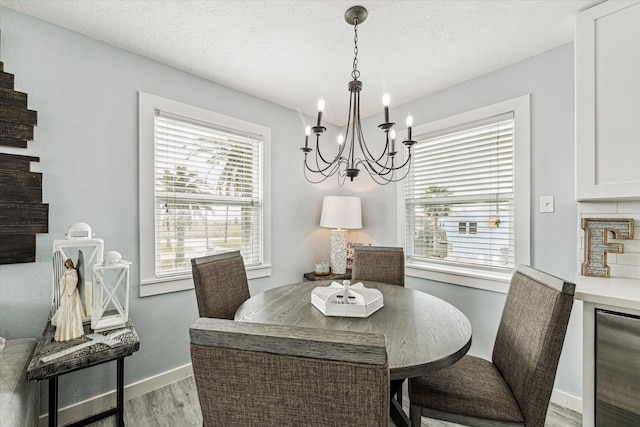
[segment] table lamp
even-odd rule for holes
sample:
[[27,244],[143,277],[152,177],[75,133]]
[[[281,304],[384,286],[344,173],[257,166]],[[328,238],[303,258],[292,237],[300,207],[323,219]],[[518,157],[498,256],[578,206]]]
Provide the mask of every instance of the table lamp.
[[348,229],[362,229],[361,200],[359,197],[342,196],[324,196],[320,224],[323,227],[332,228],[331,235],[331,269],[333,274],[343,274],[346,272],[347,256],[347,243]]

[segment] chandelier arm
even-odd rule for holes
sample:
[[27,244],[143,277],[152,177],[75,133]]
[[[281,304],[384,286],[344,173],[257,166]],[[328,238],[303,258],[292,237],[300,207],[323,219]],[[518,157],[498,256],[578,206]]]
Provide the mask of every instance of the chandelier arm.
[[[303,164],[303,170],[305,177],[309,182],[314,183],[319,183],[323,181],[329,177],[334,175],[338,170],[340,162],[332,163],[327,167],[323,169],[313,170],[315,169],[310,168],[305,158],[305,162]],[[307,177],[307,171],[311,172],[315,174],[319,174],[324,177],[318,181],[313,181]]]
[[[369,149],[364,140],[364,136],[363,136],[361,128],[359,128],[359,137],[358,137],[360,149],[367,160],[376,163],[383,168],[383,166],[380,161],[385,155],[388,151],[388,139],[384,149],[381,155],[376,159]],[[387,157],[391,157],[388,154]]]
[[321,167],[318,158],[317,149],[315,157],[316,165],[316,169],[314,169],[310,166],[309,166],[307,153],[305,153],[304,164],[305,168],[311,172],[316,173],[320,173],[325,176],[329,176],[334,175],[332,174],[336,172],[330,172],[329,175],[325,175],[325,173],[324,172],[331,168],[336,163],[336,159],[335,158],[333,162],[330,163],[326,162],[324,163],[328,166],[324,167]]
[[398,171],[402,169],[406,166],[410,165],[411,158],[411,154],[410,152],[407,158],[402,165],[397,166],[393,166],[393,164],[392,163],[392,167],[386,167],[386,165],[385,164],[385,169],[388,169],[394,171]]
[[[395,170],[393,167],[393,159],[391,159],[391,166],[388,167],[389,159],[386,164],[381,166],[377,163],[369,160],[363,162],[370,172],[380,176],[384,176],[394,172]],[[379,168],[375,167],[379,165]]]
[[[330,166],[340,159],[342,156],[342,154],[344,146],[340,147],[339,151],[332,161],[327,161],[322,154],[320,148],[320,137],[318,134],[316,142],[316,163],[318,163],[317,161],[318,157],[326,164]],[[320,168],[319,165],[318,168]]]
[[316,184],[320,183],[324,181],[332,175],[328,175],[320,174],[322,178],[318,180],[311,180],[307,174],[307,170],[315,174],[312,176],[318,176],[315,172],[311,170],[303,164],[303,174],[306,180],[312,184]]
[[[389,173],[402,170],[406,167],[410,167],[411,158],[411,154],[410,152],[405,161],[400,165],[394,167],[392,159],[392,166],[383,165],[382,170],[377,170],[371,162],[364,162],[369,169],[377,175],[383,176]],[[406,172],[403,177],[407,175]],[[380,166],[379,164],[375,163],[375,164]]]
[[349,142],[349,135],[352,134],[351,128],[352,118],[351,120],[352,102],[352,93],[350,89],[350,91],[348,117],[342,149],[346,148],[347,144],[349,144],[349,147],[346,158],[347,160],[347,166],[348,164],[348,158],[353,158],[354,153],[354,147],[352,142]]
[[344,173],[342,173],[338,174],[338,183],[340,187],[342,187],[346,181],[346,169]]
[[316,155],[316,165],[317,169],[315,171],[310,168],[308,168],[311,172],[319,173],[326,176],[331,176],[336,173],[337,168],[341,161],[342,160],[338,158],[331,163],[328,163],[326,167],[322,168],[319,163],[318,161],[318,157]]
[[[365,157],[369,166],[370,166],[372,170],[378,174],[386,174],[385,170],[391,170],[395,171],[403,168],[410,163],[411,159],[411,150],[409,147],[409,152],[407,157],[402,165],[397,166],[393,167],[395,156],[387,156],[387,160],[383,165],[377,160],[372,159]],[[373,164],[377,165],[378,167],[382,169],[379,173]],[[391,167],[388,167],[389,159],[391,159],[392,165]]]
[[[375,161],[378,162],[383,158],[385,154],[390,153],[389,145],[390,147],[389,140],[389,131],[385,131],[385,146],[381,156]],[[386,155],[388,156],[386,157],[394,157],[392,156]]]
[[[390,156],[388,156],[383,168],[382,169],[380,173],[380,175],[385,175],[389,173],[393,173],[395,171],[394,166],[395,161],[394,157]],[[371,166],[373,170],[376,170],[374,166],[380,164],[376,161],[375,165],[369,165]],[[391,163],[390,165],[388,164]]]
[[403,164],[397,167],[396,166],[396,170],[402,169],[406,166],[410,167],[412,155],[410,150],[409,149],[408,155]]
[[[328,162],[324,160],[321,155],[320,156],[317,149],[316,151],[315,161],[316,165],[316,170],[313,172],[319,173],[323,173],[333,167],[339,159],[337,156],[332,162]],[[319,160],[322,160],[326,166],[321,166]]]
[[[345,132],[345,137],[344,142],[346,146],[346,144],[349,138],[350,132],[352,125],[351,115],[352,107],[352,102],[353,94],[350,92],[349,102],[348,119]],[[353,133],[351,130],[351,134]]]
[[385,146],[383,151],[377,159],[371,152],[366,144],[363,133],[361,124],[360,115],[359,104],[360,106],[359,97],[359,92],[357,95],[357,107],[354,114],[357,114],[357,119],[355,122],[357,129],[359,145],[361,150],[367,161],[371,161],[377,163],[381,167],[385,167],[379,162],[388,152],[389,145],[388,138],[388,132],[389,131],[385,132],[387,136]]
[[311,172],[316,173],[320,173],[324,174],[325,173],[323,172],[332,167],[334,163],[327,163],[327,167],[321,167],[318,161],[318,157],[316,154],[315,158],[316,162],[316,169],[313,169],[310,165],[309,167],[308,159],[305,155],[304,163],[305,167]]
[[371,179],[372,177],[373,181],[380,185],[387,185],[391,183],[396,182],[396,180],[391,179],[387,179],[378,175],[374,175],[371,175]]
[[380,174],[373,170],[369,164],[365,162],[363,162],[363,167],[374,181],[375,182],[380,185],[385,185],[391,182],[395,182],[393,180],[393,171],[390,172],[392,177],[388,178],[387,179],[386,174]]
[[[365,168],[375,182],[381,185],[384,185],[393,182],[398,182],[404,180],[410,172],[410,163],[404,171],[404,173],[400,176],[394,176],[393,172],[390,179],[385,178],[385,175],[381,175],[376,173],[371,173],[366,165]],[[397,167],[393,169],[394,172],[403,168]],[[405,161],[404,165],[408,164]],[[381,180],[378,179],[381,178]]]
[[367,161],[371,158],[373,158],[370,153],[366,144],[362,130],[361,120],[360,115],[360,102],[359,91],[356,95],[356,108],[354,111],[354,135],[357,135],[358,143],[362,152],[364,156]]
[[[350,90],[349,105],[348,118],[347,127],[346,127],[344,143],[346,147],[348,140],[349,142],[348,163],[352,169],[355,167],[355,149],[354,140],[355,132],[353,128],[356,122],[355,119],[355,112],[358,107],[355,101],[357,92]],[[349,136],[351,132],[351,138],[349,141]]]

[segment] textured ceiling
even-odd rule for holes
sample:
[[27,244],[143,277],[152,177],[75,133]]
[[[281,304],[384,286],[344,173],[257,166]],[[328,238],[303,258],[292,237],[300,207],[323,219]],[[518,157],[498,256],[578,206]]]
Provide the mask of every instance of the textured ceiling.
[[48,0],[0,0],[2,5],[143,56],[314,117],[317,101],[322,96],[326,101],[325,119],[337,125],[345,125],[348,105],[347,83],[351,80],[354,30],[344,19],[344,11],[358,3],[368,8],[369,18],[358,27],[359,67],[363,84],[361,112],[363,117],[381,112],[381,98],[384,91],[390,93],[392,112],[393,107],[572,41],[574,32],[575,13],[600,2],[600,0],[549,0],[345,1],[246,1]]

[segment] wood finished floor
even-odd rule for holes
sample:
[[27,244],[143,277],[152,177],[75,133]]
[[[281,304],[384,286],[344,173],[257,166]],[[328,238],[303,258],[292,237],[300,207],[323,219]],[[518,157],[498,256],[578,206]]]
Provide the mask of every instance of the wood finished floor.
[[[125,402],[125,425],[136,427],[202,427],[202,419],[195,384],[193,377],[189,377]],[[545,427],[580,427],[582,422],[581,414],[566,409],[552,403],[549,409],[545,423]],[[460,425],[428,419],[422,418],[422,427],[452,427]],[[115,417],[111,417],[89,425],[93,427],[109,427],[116,426]],[[405,381],[403,405],[406,413],[408,413],[406,385]],[[395,427],[390,419],[388,427]]]

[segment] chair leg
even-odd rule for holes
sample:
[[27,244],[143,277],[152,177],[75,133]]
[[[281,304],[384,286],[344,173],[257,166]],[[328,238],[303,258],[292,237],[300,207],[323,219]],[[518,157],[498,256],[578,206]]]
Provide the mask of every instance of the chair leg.
[[421,417],[422,419],[421,410],[422,408],[418,405],[411,403],[410,404],[410,414],[409,414],[411,425],[413,427],[420,427],[421,425]]

